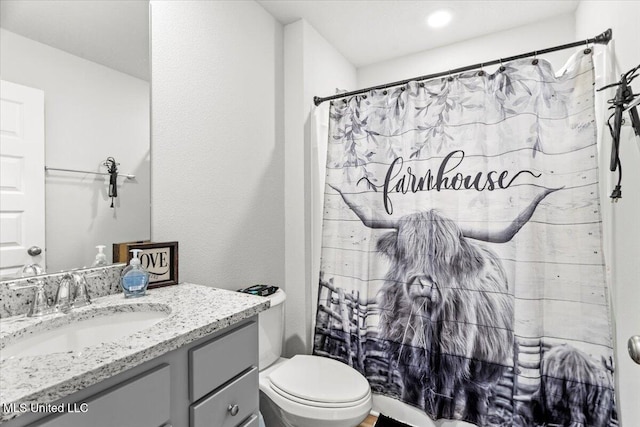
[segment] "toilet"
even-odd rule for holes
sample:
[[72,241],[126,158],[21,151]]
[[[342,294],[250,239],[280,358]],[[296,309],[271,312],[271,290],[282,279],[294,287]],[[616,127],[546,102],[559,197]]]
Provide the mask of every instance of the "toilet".
[[281,358],[284,318],[284,303],[287,296],[281,289],[270,296],[271,308],[259,314],[259,368],[260,410],[267,427],[355,427],[365,419],[371,410],[372,400],[370,386],[364,376],[348,365],[328,358],[310,355],[297,355],[289,359]]

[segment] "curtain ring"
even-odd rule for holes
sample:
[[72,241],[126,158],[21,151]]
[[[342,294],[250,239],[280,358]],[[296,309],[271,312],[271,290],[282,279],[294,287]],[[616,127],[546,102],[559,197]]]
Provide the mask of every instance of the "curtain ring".
[[589,46],[589,39],[586,39],[585,41],[586,47],[584,51],[583,52],[584,54],[588,54],[591,53],[591,48]]
[[504,67],[503,62],[501,57],[500,60],[500,64],[499,71],[501,72],[505,71],[506,68]]
[[537,65],[538,63],[537,55],[537,51],[535,51],[534,54],[534,58],[532,62],[532,65]]
[[481,63],[480,66],[480,71],[478,72],[478,76],[484,76],[485,72],[484,71],[483,65],[485,64]]
[[451,74],[451,70],[449,70],[449,74],[448,81],[451,82],[454,80],[454,79]]

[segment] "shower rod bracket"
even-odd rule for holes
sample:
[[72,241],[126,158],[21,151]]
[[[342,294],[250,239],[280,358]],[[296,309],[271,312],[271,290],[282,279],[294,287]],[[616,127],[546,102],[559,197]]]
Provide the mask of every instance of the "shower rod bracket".
[[611,42],[612,36],[612,29],[607,29],[607,30],[600,34],[595,37],[593,43],[598,44],[608,44],[610,40]]

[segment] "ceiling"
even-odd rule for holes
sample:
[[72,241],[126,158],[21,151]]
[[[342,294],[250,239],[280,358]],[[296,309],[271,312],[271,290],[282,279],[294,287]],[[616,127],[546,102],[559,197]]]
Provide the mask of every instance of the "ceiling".
[[[551,17],[574,12],[579,2],[571,0],[517,0],[485,1],[381,0],[255,0],[284,25],[303,18],[310,24],[350,62],[358,67],[438,47],[543,20]],[[453,13],[453,19],[449,26],[439,29],[431,29],[425,23],[428,14],[441,8],[449,8]]]
[[[302,18],[311,25],[355,66],[359,67],[401,56],[446,45],[490,33],[512,28],[574,11],[579,0],[529,0],[475,1],[459,0],[453,1],[417,0],[255,0],[285,26]],[[13,32],[142,79],[149,80],[149,33],[148,0],[0,0],[0,26]],[[443,7],[451,9],[454,15],[451,25],[441,29],[431,29],[424,23],[428,13]]]
[[78,56],[145,80],[149,80],[149,33],[148,0],[0,0],[0,26],[7,30]]

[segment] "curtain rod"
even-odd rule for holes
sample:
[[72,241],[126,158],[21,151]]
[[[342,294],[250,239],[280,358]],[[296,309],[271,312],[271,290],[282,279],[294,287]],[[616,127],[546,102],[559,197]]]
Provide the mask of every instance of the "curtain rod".
[[510,61],[539,55],[566,49],[583,45],[594,44],[607,44],[612,38],[612,29],[607,29],[606,31],[592,38],[584,40],[526,53],[518,55],[494,60],[458,68],[442,72],[412,78],[385,84],[370,87],[325,97],[314,96],[314,104],[317,106],[326,101],[334,100],[365,93],[377,89],[383,89],[406,84],[412,81],[419,81],[458,73],[496,64],[501,64],[506,61]]

